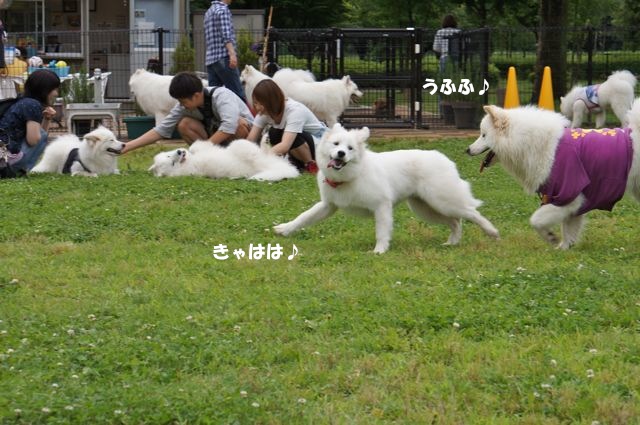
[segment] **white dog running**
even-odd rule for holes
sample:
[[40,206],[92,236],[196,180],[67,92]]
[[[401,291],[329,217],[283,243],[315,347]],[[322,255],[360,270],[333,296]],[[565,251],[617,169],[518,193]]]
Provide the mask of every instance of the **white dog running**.
[[606,109],[610,107],[623,126],[629,125],[626,117],[634,99],[634,88],[636,84],[636,77],[629,71],[623,70],[612,73],[606,81],[598,85],[573,87],[561,100],[560,108],[562,113],[572,121],[571,127],[580,127],[586,115],[592,112],[596,117],[596,129],[604,126],[606,119]]
[[211,178],[245,178],[253,180],[274,181],[297,177],[300,173],[287,159],[262,150],[256,143],[243,139],[234,140],[228,147],[222,147],[207,141],[197,141],[191,145],[189,149],[178,149],[157,154],[154,158],[154,163],[149,169],[156,176],[205,176]]
[[[626,191],[631,191],[636,199],[640,200],[640,108],[640,100],[636,100],[628,116],[630,128],[620,129],[583,130],[567,128],[569,123],[561,114],[532,107],[505,109],[494,106],[485,106],[486,115],[481,122],[481,135],[468,149],[469,155],[477,155],[489,150],[481,168],[491,165],[497,158],[508,172],[513,175],[528,193],[537,193],[541,196],[543,205],[531,215],[530,222],[543,239],[561,249],[567,249],[578,241],[583,225],[585,213],[592,209],[610,210]],[[551,228],[561,224],[562,240],[558,240]]]
[[125,146],[123,142],[118,141],[112,131],[104,127],[100,126],[88,134],[87,133],[81,141],[76,135],[70,134],[59,136],[47,146],[39,163],[32,169],[30,173],[57,173],[95,177],[99,175],[114,174],[120,174],[117,165],[117,157]]
[[379,153],[370,151],[365,147],[369,134],[368,128],[348,131],[337,124],[325,134],[318,147],[317,160],[320,170],[317,177],[321,201],[290,222],[274,226],[275,232],[286,236],[302,228],[313,224],[330,216],[338,209],[361,215],[371,215],[375,217],[376,238],[375,253],[385,253],[389,248],[393,226],[393,205],[407,199],[410,208],[423,220],[449,225],[451,232],[446,244],[453,245],[460,241],[462,233],[461,218],[465,218],[477,224],[491,237],[498,238],[499,234],[495,227],[476,210],[483,203],[472,196],[469,183],[461,178],[454,163],[439,151],[401,150]]

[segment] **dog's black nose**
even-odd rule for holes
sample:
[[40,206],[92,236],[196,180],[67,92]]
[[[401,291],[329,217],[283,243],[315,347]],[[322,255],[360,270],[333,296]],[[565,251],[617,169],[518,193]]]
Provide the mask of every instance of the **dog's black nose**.
[[345,152],[341,150],[337,152],[337,155],[339,158],[343,158],[345,156]]

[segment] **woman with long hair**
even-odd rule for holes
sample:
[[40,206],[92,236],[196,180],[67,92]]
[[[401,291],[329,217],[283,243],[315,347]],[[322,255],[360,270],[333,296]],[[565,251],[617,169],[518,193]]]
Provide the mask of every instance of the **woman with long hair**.
[[0,126],[8,142],[9,158],[8,162],[13,170],[19,173],[25,173],[32,169],[45,148],[48,140],[48,129],[51,119],[55,116],[56,112],[52,106],[57,96],[60,85],[60,79],[54,72],[42,69],[34,71],[27,79],[24,85],[24,93],[0,118]]

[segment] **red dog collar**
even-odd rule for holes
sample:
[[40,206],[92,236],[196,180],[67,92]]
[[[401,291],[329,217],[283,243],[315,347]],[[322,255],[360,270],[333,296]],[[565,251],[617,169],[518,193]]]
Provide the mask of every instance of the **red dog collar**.
[[325,177],[324,182],[333,188],[336,188],[344,183],[345,182],[341,182],[330,180],[330,179]]

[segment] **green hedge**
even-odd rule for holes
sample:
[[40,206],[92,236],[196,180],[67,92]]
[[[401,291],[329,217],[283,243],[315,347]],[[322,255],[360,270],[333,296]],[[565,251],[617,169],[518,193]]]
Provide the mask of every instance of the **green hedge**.
[[[625,69],[635,72],[640,69],[640,52],[622,51],[615,51],[617,52],[596,53],[593,58],[593,77],[594,81],[600,81],[606,79],[613,71]],[[513,65],[516,69],[517,73],[519,79],[533,79],[535,70],[536,57],[535,52],[514,54],[508,57],[502,52],[497,52],[492,54],[491,61],[500,71],[500,75],[502,79],[506,79],[508,68]],[[587,80],[587,55],[583,53],[579,56],[572,52],[567,53],[567,74],[568,81],[573,83],[584,82]]]

